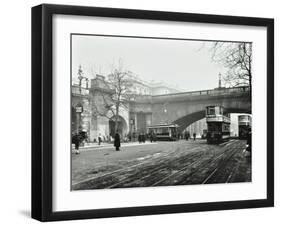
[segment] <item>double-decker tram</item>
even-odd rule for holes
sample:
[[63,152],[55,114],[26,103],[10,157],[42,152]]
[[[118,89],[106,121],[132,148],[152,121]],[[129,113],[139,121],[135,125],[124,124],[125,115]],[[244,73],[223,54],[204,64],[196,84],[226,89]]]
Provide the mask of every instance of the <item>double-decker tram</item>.
[[206,114],[207,130],[207,134],[206,138],[208,143],[219,143],[224,141],[230,138],[230,116],[222,106],[207,106],[206,109]]
[[238,129],[239,134],[238,135],[240,139],[247,139],[248,134],[250,129],[251,129],[251,119],[252,119],[250,115],[239,115],[238,118],[238,127],[239,131]]
[[174,141],[178,140],[178,125],[176,124],[161,124],[159,125],[148,126],[147,128],[148,132],[149,135],[153,135],[154,136],[156,140],[169,141]]

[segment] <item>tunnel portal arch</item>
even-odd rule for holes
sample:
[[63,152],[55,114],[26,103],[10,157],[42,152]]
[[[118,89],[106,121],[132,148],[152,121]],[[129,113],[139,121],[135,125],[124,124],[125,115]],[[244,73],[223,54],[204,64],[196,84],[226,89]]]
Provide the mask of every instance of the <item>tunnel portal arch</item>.
[[[180,133],[182,132],[189,126],[193,123],[202,119],[205,118],[205,110],[206,109],[202,110],[188,114],[172,122],[178,125],[178,130]],[[245,108],[226,108],[227,113],[244,113],[251,114],[251,112],[249,109]]]

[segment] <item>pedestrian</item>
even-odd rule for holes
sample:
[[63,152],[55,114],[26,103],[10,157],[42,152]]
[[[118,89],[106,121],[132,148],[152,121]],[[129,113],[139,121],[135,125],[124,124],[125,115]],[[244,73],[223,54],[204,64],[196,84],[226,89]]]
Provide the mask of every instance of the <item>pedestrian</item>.
[[250,153],[251,153],[252,145],[252,136],[251,129],[248,129],[247,136],[247,146],[246,150]]
[[101,145],[102,140],[101,135],[102,134],[99,134],[98,139],[98,145]]
[[193,136],[194,142],[196,139],[196,133],[194,131]]
[[146,139],[146,135],[147,134],[143,133],[142,138],[142,142],[145,143]]
[[138,140],[140,144],[142,141],[141,136],[141,132],[138,136]]
[[187,141],[188,141],[189,137],[187,130],[186,132],[185,130],[184,136]]
[[155,133],[153,133],[153,141],[156,142],[157,140],[157,134]]
[[149,137],[150,137],[151,144],[153,141],[153,135],[154,137],[153,132],[151,132]]
[[116,151],[119,151],[119,149],[121,145],[120,144],[120,136],[118,132],[118,131],[117,129],[114,139],[114,145],[116,149]]
[[79,148],[80,142],[80,137],[78,133],[76,133],[73,138],[73,141],[75,145],[75,154],[80,154]]
[[85,133],[85,142],[88,143],[89,143],[89,138],[87,133]]

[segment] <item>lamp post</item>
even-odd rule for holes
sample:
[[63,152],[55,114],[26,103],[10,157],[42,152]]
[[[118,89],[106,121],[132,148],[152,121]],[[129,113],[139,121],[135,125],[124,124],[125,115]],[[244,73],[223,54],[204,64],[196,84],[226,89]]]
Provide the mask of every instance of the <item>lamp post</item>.
[[168,120],[169,122],[168,117],[168,112],[167,107],[168,103],[165,103],[163,107],[164,107],[165,123],[168,124]]
[[86,83],[86,89],[88,89],[88,85],[89,79],[85,77]]
[[83,75],[82,77],[83,72],[80,64],[79,66],[78,73],[79,87],[79,92],[81,95],[81,90]]
[[79,129],[81,125],[81,115],[83,112],[83,108],[82,104],[78,103],[80,104],[77,104],[75,108],[76,112],[77,127],[76,129],[78,134],[79,133]]
[[89,79],[87,77],[83,76],[83,71],[81,65],[79,65],[78,71],[77,75],[78,73],[79,87],[79,92],[81,95],[82,81],[84,78],[86,82],[86,89],[88,89],[88,85]]
[[221,79],[221,73],[219,73],[219,86],[218,87],[219,89],[222,88]]

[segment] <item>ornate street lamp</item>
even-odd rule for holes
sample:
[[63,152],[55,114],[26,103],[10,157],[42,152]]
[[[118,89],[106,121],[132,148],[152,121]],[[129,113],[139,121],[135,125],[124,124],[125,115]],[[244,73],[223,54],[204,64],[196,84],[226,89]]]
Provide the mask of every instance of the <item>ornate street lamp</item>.
[[219,73],[219,86],[218,87],[219,89],[222,88],[221,79],[221,73]]
[[85,78],[86,84],[86,89],[88,89],[88,84],[89,80],[86,76]]
[[79,92],[81,95],[81,90],[83,75],[82,77],[83,72],[80,64],[79,66],[78,73],[79,87]]
[[82,81],[84,78],[86,81],[86,89],[88,89],[88,83],[89,79],[87,77],[83,76],[83,71],[81,65],[79,65],[78,73],[76,74],[78,74],[79,86],[79,92],[81,95]]

